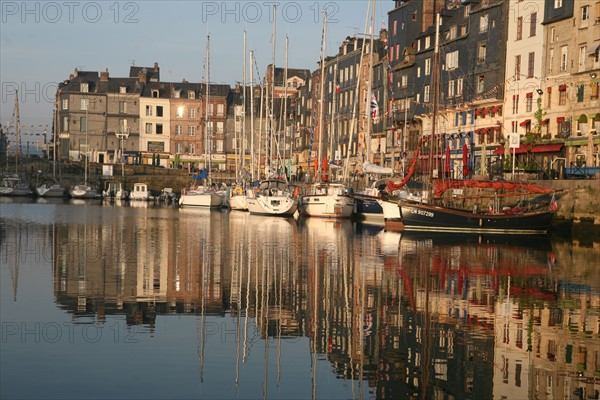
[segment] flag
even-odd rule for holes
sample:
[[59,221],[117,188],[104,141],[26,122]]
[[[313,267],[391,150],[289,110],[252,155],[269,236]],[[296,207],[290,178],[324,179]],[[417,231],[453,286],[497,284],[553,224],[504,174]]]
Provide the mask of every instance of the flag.
[[554,192],[551,199],[551,205],[552,211],[556,211],[558,207],[557,204]]
[[340,93],[341,88],[340,87],[339,83],[336,83],[335,93],[336,91],[336,93]]
[[378,116],[379,112],[379,107],[376,99],[374,95],[372,95],[371,100],[371,117],[374,118]]

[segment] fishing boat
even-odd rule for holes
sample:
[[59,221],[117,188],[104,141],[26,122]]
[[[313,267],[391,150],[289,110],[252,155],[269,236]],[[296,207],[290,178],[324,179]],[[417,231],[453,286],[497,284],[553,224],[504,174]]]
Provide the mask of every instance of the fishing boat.
[[148,201],[153,199],[146,183],[135,183],[134,186],[133,190],[130,195],[130,199],[136,201]]
[[[472,233],[507,234],[545,234],[550,227],[557,207],[554,194],[548,203],[544,198],[553,190],[527,184],[495,181],[458,180],[433,179],[433,169],[430,169],[429,186],[422,193],[420,201],[413,201],[407,198],[395,197],[382,198],[379,202],[383,209],[385,229],[403,231],[467,232]],[[429,138],[421,138],[408,172],[401,182],[388,182],[386,189],[388,193],[401,189],[413,175],[421,146],[435,136],[436,122],[436,115],[438,96],[433,95],[432,131]],[[439,13],[436,24],[436,36],[433,66],[432,87],[438,87],[437,78],[439,66]],[[463,195],[471,188],[479,189],[472,197]],[[471,208],[449,206],[448,203],[469,204]],[[429,159],[433,157],[433,146],[429,146]],[[454,192],[449,196],[444,196],[451,188]],[[526,201],[532,195],[536,197]],[[520,201],[513,201],[515,197]],[[505,200],[503,205],[500,200]]]
[[257,189],[247,189],[247,201],[248,211],[252,214],[258,215],[277,216],[289,217],[294,215],[298,208],[299,187],[287,184],[285,181],[276,179],[262,180]]
[[16,138],[15,157],[15,173],[5,175],[0,183],[0,196],[28,196],[32,194],[29,184],[23,179],[19,173],[20,138],[20,123],[19,110],[18,91],[16,91],[15,96],[15,134]]

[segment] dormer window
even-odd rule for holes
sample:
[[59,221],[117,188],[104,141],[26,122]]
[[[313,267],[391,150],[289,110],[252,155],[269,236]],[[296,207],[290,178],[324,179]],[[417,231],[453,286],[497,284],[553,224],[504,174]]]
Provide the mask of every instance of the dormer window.
[[195,92],[193,91],[188,91],[188,99],[195,99]]
[[180,92],[179,90],[175,90],[173,93],[173,98],[180,98]]
[[119,93],[124,94],[128,93],[127,92],[127,90],[126,86],[120,86],[119,91]]
[[87,92],[85,93],[89,92],[89,84],[87,83],[80,83],[80,92]]
[[159,90],[152,90],[151,95],[152,93],[152,98],[158,98],[159,96]]

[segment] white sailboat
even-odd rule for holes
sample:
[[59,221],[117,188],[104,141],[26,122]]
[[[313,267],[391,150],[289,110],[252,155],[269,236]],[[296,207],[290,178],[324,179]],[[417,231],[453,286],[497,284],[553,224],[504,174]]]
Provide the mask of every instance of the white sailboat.
[[[225,198],[223,192],[215,190],[210,183],[212,148],[212,131],[209,130],[209,95],[210,85],[209,81],[210,67],[210,36],[208,36],[206,50],[206,80],[205,84],[206,88],[205,105],[205,161],[206,175],[205,179],[207,186],[197,186],[194,184],[191,189],[182,191],[179,201],[180,207],[193,207],[216,208],[222,207]],[[198,178],[202,178],[200,175]]]
[[88,134],[88,127],[89,123],[88,114],[89,103],[86,108],[86,150],[84,168],[84,182],[78,184],[72,187],[70,191],[70,195],[74,198],[84,199],[97,198],[98,196],[96,189],[89,185],[87,181],[88,177],[88,161],[89,157]]
[[16,91],[15,96],[15,134],[16,138],[15,155],[15,173],[13,174],[5,175],[0,183],[0,196],[28,196],[32,194],[31,190],[27,182],[22,179],[19,173],[20,138],[20,123],[19,110],[18,91]]
[[317,182],[312,184],[309,188],[308,193],[300,198],[299,210],[301,215],[312,217],[335,218],[350,218],[354,212],[355,208],[355,199],[349,194],[349,190],[344,184],[327,182],[322,182],[322,175],[326,166],[325,161],[322,156],[323,150],[325,101],[324,102],[325,78],[326,34],[327,13],[324,13],[323,40],[321,52],[320,95],[319,128],[319,144],[316,175]]
[[[56,177],[56,139],[57,141],[56,133],[56,129],[58,128],[58,124],[56,121],[53,131],[53,172],[52,179],[47,179],[39,186],[35,189],[39,197],[63,197],[67,194],[65,187],[59,183]],[[57,119],[55,117],[55,122]]]
[[[273,42],[272,54],[270,110],[267,111],[267,115],[270,115],[269,124],[268,148],[267,155],[267,179],[260,182],[258,189],[247,189],[247,199],[248,211],[252,214],[271,216],[293,216],[298,208],[299,188],[288,184],[285,180],[277,179],[270,177],[271,171],[270,163],[273,158],[273,142],[274,124],[273,119],[275,75],[275,49],[276,27],[276,19],[274,19],[274,25],[272,42]],[[276,5],[274,5],[275,11],[273,15],[276,15]]]

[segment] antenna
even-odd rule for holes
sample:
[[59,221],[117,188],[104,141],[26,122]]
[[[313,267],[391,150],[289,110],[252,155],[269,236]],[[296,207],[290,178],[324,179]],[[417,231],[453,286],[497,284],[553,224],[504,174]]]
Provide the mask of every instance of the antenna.
[[135,60],[130,60],[130,61],[133,67],[134,65],[135,67]]

